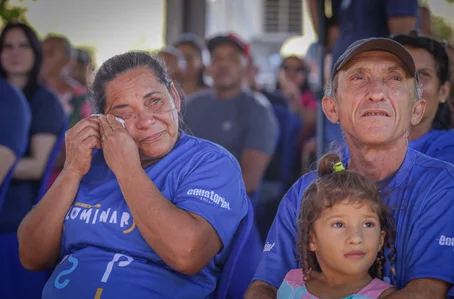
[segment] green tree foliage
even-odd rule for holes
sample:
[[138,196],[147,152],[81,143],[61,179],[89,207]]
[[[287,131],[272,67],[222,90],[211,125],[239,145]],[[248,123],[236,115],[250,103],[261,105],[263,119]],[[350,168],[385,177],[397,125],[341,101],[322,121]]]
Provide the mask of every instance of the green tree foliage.
[[[451,24],[447,23],[447,22],[444,18],[434,15],[432,15],[432,29],[433,35],[439,39],[448,41],[450,44],[454,44],[454,30]],[[454,0],[449,0],[453,1],[454,4]]]
[[[26,22],[27,21],[26,16],[27,8],[19,6],[12,5],[9,0],[0,0],[0,22],[3,23],[14,21]],[[20,0],[21,3],[24,0]]]

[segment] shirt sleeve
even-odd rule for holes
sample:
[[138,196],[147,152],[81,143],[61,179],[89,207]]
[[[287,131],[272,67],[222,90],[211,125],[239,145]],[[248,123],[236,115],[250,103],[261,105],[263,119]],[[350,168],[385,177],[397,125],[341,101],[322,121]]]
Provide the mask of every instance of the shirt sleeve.
[[30,130],[31,135],[43,133],[53,134],[54,135],[59,136],[63,130],[65,118],[64,112],[61,104],[54,94],[53,95],[50,91],[40,90],[38,94],[36,94],[32,101],[32,124]]
[[247,197],[239,166],[237,162],[232,157],[227,154],[213,152],[209,152],[200,157],[194,158],[197,162],[192,166],[192,170],[183,180],[177,191],[176,196],[173,200],[173,203],[180,208],[199,215],[208,221],[218,234],[225,248],[228,248],[242,218],[246,215],[248,207]]
[[387,17],[389,18],[402,16],[406,16],[417,17],[418,10],[419,6],[418,4],[418,0],[401,0],[397,1],[393,0],[386,0],[386,9]]
[[255,99],[256,104],[250,106],[248,122],[248,131],[246,135],[245,145],[245,149],[256,150],[264,153],[270,156],[273,154],[277,143],[278,131],[278,123],[272,109],[271,105],[264,95],[257,93],[253,93],[252,95]]
[[304,191],[305,187],[299,181],[294,184],[281,201],[275,218],[269,232],[258,268],[254,276],[254,280],[260,280],[279,288],[286,274],[292,269],[298,268],[298,259],[299,255],[297,249],[297,222],[299,214],[297,210],[300,197],[300,190]]
[[4,86],[2,83],[2,100],[1,98],[2,107],[0,107],[0,126],[1,130],[0,137],[0,144],[10,149],[17,157],[21,157],[24,153],[27,147],[28,141],[31,118],[29,106],[24,96],[19,92],[5,84]]
[[405,253],[405,259],[403,265],[405,265],[405,284],[412,279],[423,278],[430,278],[442,280],[454,285],[454,272],[453,270],[454,260],[454,186],[453,177],[448,173],[446,173],[430,192],[430,197],[426,199],[417,221],[411,230],[411,234],[406,245],[408,249]]

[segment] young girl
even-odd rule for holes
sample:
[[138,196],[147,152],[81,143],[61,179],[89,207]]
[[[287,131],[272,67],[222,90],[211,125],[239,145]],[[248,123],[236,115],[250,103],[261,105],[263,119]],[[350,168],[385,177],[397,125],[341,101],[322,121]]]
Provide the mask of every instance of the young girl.
[[300,243],[299,247],[302,269],[291,270],[286,276],[278,291],[277,299],[313,299],[319,298],[368,299],[384,298],[396,290],[392,286],[380,280],[383,276],[384,252],[385,245],[391,249],[389,259],[393,264],[395,252],[393,241],[394,222],[379,194],[378,190],[374,183],[369,182],[361,175],[349,170],[345,170],[337,154],[328,154],[321,159],[318,171],[319,178],[308,187],[303,196],[299,223],[300,233]]

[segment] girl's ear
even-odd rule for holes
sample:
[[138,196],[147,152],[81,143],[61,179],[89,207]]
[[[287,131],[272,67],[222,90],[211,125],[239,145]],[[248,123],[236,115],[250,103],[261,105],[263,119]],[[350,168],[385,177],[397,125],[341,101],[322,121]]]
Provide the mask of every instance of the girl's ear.
[[314,234],[312,232],[310,233],[309,234],[309,242],[308,247],[311,252],[315,252],[317,249],[317,247],[315,239],[316,239]]

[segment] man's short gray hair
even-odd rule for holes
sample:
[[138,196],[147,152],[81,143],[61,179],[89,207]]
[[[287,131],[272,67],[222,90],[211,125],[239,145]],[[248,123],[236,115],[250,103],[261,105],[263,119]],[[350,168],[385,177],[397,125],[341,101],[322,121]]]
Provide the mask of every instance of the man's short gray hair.
[[[334,78],[326,84],[326,85],[324,89],[324,96],[327,97],[335,98],[336,97],[336,93],[338,86],[338,75],[336,74]],[[415,77],[415,81],[414,100],[415,102],[422,99],[422,85],[418,76]]]

